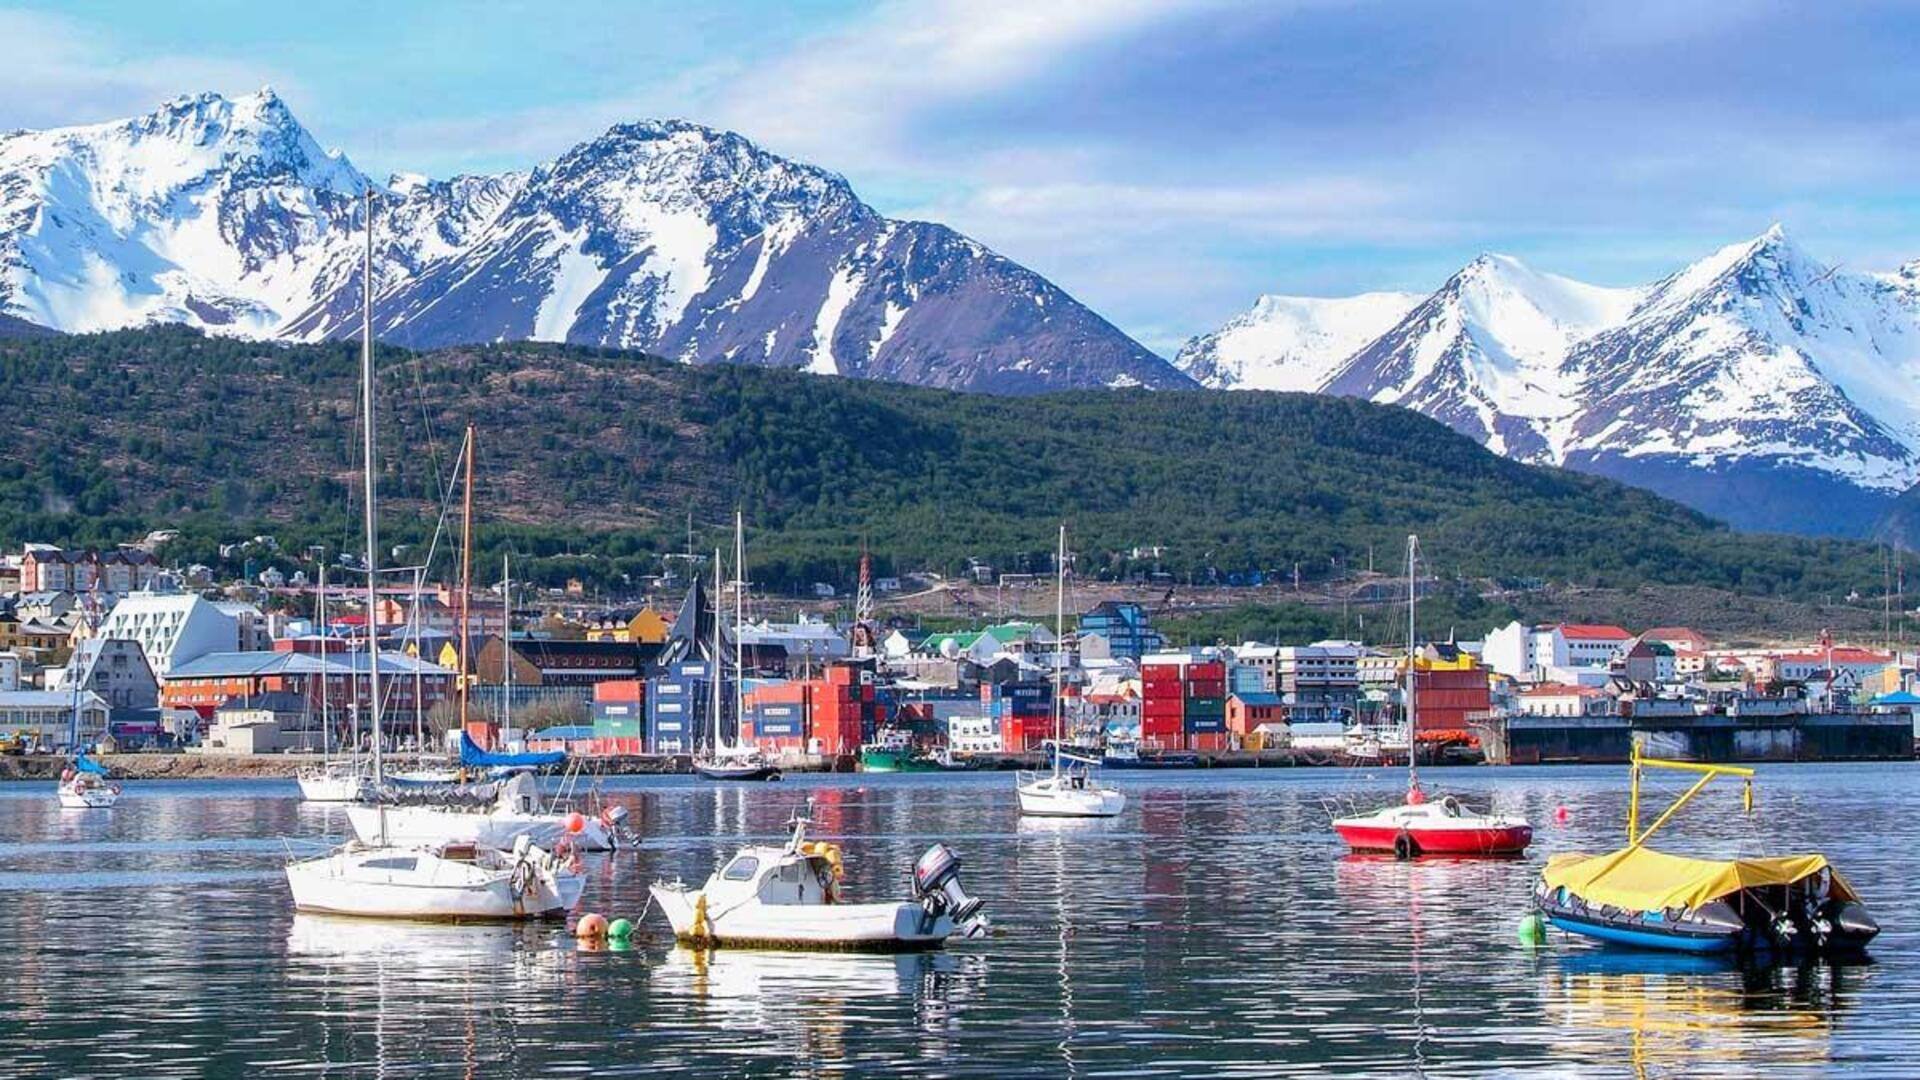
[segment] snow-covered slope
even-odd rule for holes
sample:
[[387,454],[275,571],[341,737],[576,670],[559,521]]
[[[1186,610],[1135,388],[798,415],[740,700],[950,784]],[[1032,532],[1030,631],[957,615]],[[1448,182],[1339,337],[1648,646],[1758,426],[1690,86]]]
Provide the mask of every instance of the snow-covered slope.
[[1175,366],[1208,387],[1310,392],[1321,389],[1343,360],[1393,326],[1423,299],[1418,293],[1376,292],[1345,298],[1262,296],[1252,309],[1230,321],[1219,330],[1189,341],[1174,359]]
[[[1742,525],[1850,535],[1865,532],[1896,494],[1920,481],[1920,262],[1881,276],[1827,267],[1803,253],[1777,225],[1758,238],[1729,246],[1658,282],[1638,288],[1600,288],[1541,273],[1503,255],[1477,258],[1375,339],[1344,356],[1344,343],[1304,358],[1280,351],[1237,357],[1235,371],[1261,371],[1263,363],[1328,373],[1313,389],[1413,407],[1516,458],[1597,472],[1652,488]],[[1251,379],[1225,378],[1225,385],[1253,386]],[[1205,339],[1197,339],[1182,356],[1197,355]]]
[[678,121],[622,125],[529,172],[436,181],[406,174],[377,185],[336,152],[323,152],[271,90],[232,101],[210,93],[170,102],[149,116],[111,124],[0,136],[0,311],[58,330],[97,330],[155,322],[184,322],[227,334],[309,340],[355,333],[360,297],[359,194],[372,188],[379,222],[375,255],[376,328],[384,340],[423,346],[524,338],[643,349],[694,362],[750,362],[975,390],[1029,392],[1068,386],[1191,386],[1191,381],[1043,278],[936,224],[890,221],[864,205],[839,176],[773,156],[738,136]]

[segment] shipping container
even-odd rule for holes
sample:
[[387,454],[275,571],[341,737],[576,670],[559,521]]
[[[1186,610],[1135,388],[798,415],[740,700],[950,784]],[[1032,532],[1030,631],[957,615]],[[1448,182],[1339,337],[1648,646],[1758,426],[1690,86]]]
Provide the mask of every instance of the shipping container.
[[1226,752],[1231,749],[1231,741],[1229,736],[1223,733],[1189,733],[1187,740],[1187,750],[1206,753]]

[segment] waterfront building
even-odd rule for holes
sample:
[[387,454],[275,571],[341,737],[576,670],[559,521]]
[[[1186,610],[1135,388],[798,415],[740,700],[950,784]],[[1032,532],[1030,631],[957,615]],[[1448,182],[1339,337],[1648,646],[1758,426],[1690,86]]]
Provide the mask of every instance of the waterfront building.
[[[661,646],[612,641],[565,641],[515,636],[511,643],[512,682],[519,687],[556,686],[591,687],[598,682],[640,679],[660,653]],[[481,682],[504,685],[508,648],[501,638],[493,637],[481,644],[476,662],[476,673]]]
[[1110,655],[1137,661],[1145,654],[1159,651],[1165,644],[1163,636],[1152,627],[1149,615],[1142,605],[1129,602],[1103,601],[1090,611],[1079,616],[1076,627],[1082,635],[1098,634],[1108,642]]
[[78,644],[64,667],[49,673],[47,689],[71,692],[75,684],[100,697],[114,710],[151,710],[159,707],[159,684],[139,644],[129,639],[94,637]]
[[1362,649],[1354,642],[1325,641],[1306,646],[1288,646],[1275,649],[1273,691],[1281,699],[1290,720],[1330,722],[1352,719],[1357,708],[1360,686],[1358,667]]
[[[305,696],[318,708],[323,692],[331,709],[345,717],[347,709],[365,710],[369,704],[369,667],[367,653],[331,653],[325,658],[299,652],[239,651],[205,654],[160,675],[162,708],[192,709],[208,719],[216,708],[234,698],[249,699],[281,691]],[[396,718],[426,711],[451,695],[454,672],[401,654],[380,653],[380,668],[384,714]]]
[[1588,717],[1608,715],[1612,708],[1612,700],[1607,693],[1599,688],[1561,683],[1540,683],[1520,688],[1516,696],[1515,707],[1520,715],[1532,717]]
[[1620,627],[1601,624],[1563,624],[1531,626],[1515,621],[1488,634],[1481,650],[1485,663],[1495,671],[1529,683],[1565,677],[1563,681],[1580,681],[1580,675],[1605,677],[1614,656],[1633,640],[1633,636]]
[[80,714],[81,746],[92,746],[107,734],[111,711],[107,703],[88,690],[77,697],[70,691],[13,690],[0,692],[0,732],[20,735],[37,744],[43,744],[62,750],[70,750],[69,741],[76,705]]
[[155,677],[163,679],[176,667],[213,653],[251,651],[268,646],[264,619],[253,605],[237,602],[210,602],[193,593],[134,592],[115,603],[92,637],[133,640],[139,644]]

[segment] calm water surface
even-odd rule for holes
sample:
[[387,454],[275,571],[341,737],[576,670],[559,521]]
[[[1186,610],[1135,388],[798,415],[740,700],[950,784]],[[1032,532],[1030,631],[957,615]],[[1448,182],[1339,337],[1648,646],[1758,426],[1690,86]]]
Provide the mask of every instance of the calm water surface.
[[300,803],[292,782],[133,782],[112,812],[61,812],[47,783],[0,786],[0,1076],[528,1076],[605,1075],[1236,1076],[1240,1075],[1913,1076],[1920,1067],[1920,998],[1911,855],[1920,844],[1914,766],[1765,767],[1754,818],[1737,814],[1738,786],[1727,782],[1679,820],[1664,846],[1705,855],[1824,849],[1868,900],[1884,928],[1869,965],[1748,972],[1591,948],[1557,935],[1535,952],[1515,940],[1533,876],[1552,852],[1617,847],[1624,827],[1625,768],[1431,770],[1436,785],[1536,822],[1535,848],[1523,862],[1416,862],[1347,858],[1327,826],[1329,807],[1397,796],[1399,775],[1315,769],[1113,776],[1131,799],[1116,822],[1040,823],[1018,819],[1010,775],[797,777],[780,784],[717,786],[676,777],[608,783],[647,836],[643,850],[593,858],[585,909],[637,917],[654,878],[701,879],[742,841],[775,839],[798,802],[813,793],[818,834],[843,840],[855,897],[901,896],[911,859],[937,839],[961,852],[967,888],[986,899],[997,933],[930,956],[897,958],[676,951],[656,914],[629,951],[581,951],[560,927],[421,927],[293,915],[281,870],[287,842],[342,835],[343,813]]

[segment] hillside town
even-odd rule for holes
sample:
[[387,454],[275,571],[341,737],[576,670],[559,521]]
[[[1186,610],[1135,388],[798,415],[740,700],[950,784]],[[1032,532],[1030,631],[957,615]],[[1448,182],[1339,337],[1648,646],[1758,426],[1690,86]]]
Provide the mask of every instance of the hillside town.
[[1337,640],[1170,645],[1141,603],[1107,600],[1073,614],[1062,636],[1042,622],[1007,619],[962,630],[923,631],[907,616],[877,617],[866,567],[851,622],[806,615],[733,619],[732,600],[692,578],[679,593],[627,606],[593,605],[580,596],[476,592],[464,600],[450,587],[383,588],[371,613],[360,594],[268,568],[249,582],[214,583],[205,568],[165,566],[162,534],[104,551],[29,544],[0,558],[0,745],[13,752],[69,752],[76,724],[81,747],[239,755],[322,753],[367,745],[370,655],[377,657],[386,747],[435,754],[462,728],[479,744],[567,750],[576,756],[673,761],[721,739],[755,748],[793,768],[852,768],[865,747],[883,743],[974,765],[1032,760],[1056,733],[1122,761],[1198,764],[1404,760],[1411,742],[1423,760],[1513,763],[1626,760],[1635,744],[1675,756],[1792,760],[1911,757],[1914,745],[1915,653],[1825,640],[1765,648],[1721,645],[1693,628],[1509,623],[1474,641],[1422,641],[1409,660],[1405,644]]

